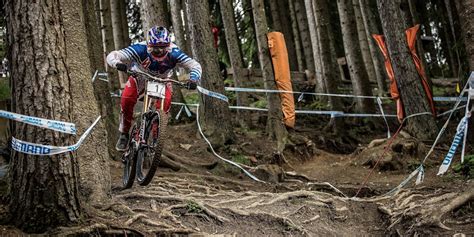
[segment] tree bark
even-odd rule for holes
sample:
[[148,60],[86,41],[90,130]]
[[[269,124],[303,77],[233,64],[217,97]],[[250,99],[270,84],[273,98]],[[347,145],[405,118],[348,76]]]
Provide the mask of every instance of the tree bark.
[[460,27],[462,34],[463,39],[466,51],[467,59],[469,66],[469,71],[474,71],[474,17],[473,19],[474,11],[474,2],[471,0],[460,0],[456,2],[456,6],[460,21]]
[[167,9],[167,0],[141,0],[141,13],[143,28],[144,32],[147,32],[152,26],[156,25],[160,25],[168,28],[170,25],[170,20],[168,16]]
[[[186,8],[189,25],[191,33],[190,37],[192,40],[192,49],[194,57],[201,65],[203,69],[201,86],[209,90],[224,94],[224,86],[217,59],[217,53],[213,46],[212,34],[210,26],[209,9],[209,5],[193,0],[186,0]],[[234,134],[232,129],[230,112],[227,103],[221,100],[205,95],[201,94],[199,112],[202,116],[200,122],[203,128],[204,134],[209,138],[213,145],[221,146],[234,140]]]
[[305,4],[306,14],[308,18],[308,26],[310,34],[313,56],[315,67],[315,71],[316,83],[315,92],[320,93],[324,93],[326,89],[325,88],[323,79],[322,70],[321,59],[319,49],[319,40],[317,34],[317,25],[314,14],[313,9],[313,0],[305,0]]
[[[405,106],[405,112],[407,116],[414,114],[431,111],[430,107],[414,64],[406,44],[406,39],[405,32],[406,26],[400,8],[400,0],[377,0],[378,9],[380,14],[384,33],[395,77],[397,81],[402,101]],[[435,119],[430,115],[423,115],[410,118],[407,122],[407,129],[412,135],[422,140],[435,138],[437,127]]]
[[[407,5],[408,3],[409,10],[409,14],[407,10],[405,15],[410,15],[408,16],[404,17],[412,20],[408,22],[408,27],[411,27],[417,24],[421,24],[421,20],[420,19],[419,14],[422,14],[417,10],[416,5],[416,0],[403,0],[408,2],[407,3],[403,2],[401,3]],[[426,73],[425,73],[430,83],[431,85],[431,81],[428,77],[429,77],[428,69],[425,56],[425,50],[422,43],[420,36],[420,34],[417,34],[417,40],[416,45],[417,49],[417,53],[419,56]],[[433,35],[430,32],[429,35]],[[431,29],[430,27],[427,28]]]
[[183,27],[184,21],[183,23],[181,11],[183,10],[181,2],[181,0],[170,0],[171,15],[171,19],[174,33],[176,40],[177,45],[179,45],[182,51],[186,53],[188,55],[190,55],[190,49],[189,49],[187,44],[186,43],[185,35]]
[[[122,27],[123,27],[120,10],[121,10],[120,3],[120,1],[125,1],[123,0],[109,0],[110,2],[111,24],[112,24],[113,34],[114,46],[116,50],[122,49],[122,48],[126,47],[124,40],[123,31]],[[127,79],[127,75],[123,72],[119,72],[118,75],[119,75],[120,87],[126,83]]]
[[364,26],[368,40],[368,44],[370,52],[373,62],[375,73],[378,89],[379,96],[383,96],[387,91],[387,81],[384,66],[382,62],[382,56],[377,50],[377,46],[375,41],[372,37],[372,34],[380,34],[377,25],[377,18],[375,14],[372,10],[372,8],[367,0],[358,0],[361,8],[361,13],[363,20]]
[[[274,76],[271,59],[270,57],[267,39],[267,24],[264,7],[263,0],[252,0],[252,9],[254,17],[255,33],[256,31],[260,63],[264,82],[265,89],[273,90],[277,89]],[[275,93],[267,93],[268,110],[267,127],[266,129],[270,139],[277,142],[277,152],[282,152],[285,146],[288,134],[283,122],[283,114],[281,108],[281,101],[279,95]]]
[[[100,114],[94,95],[94,91],[91,82],[91,64],[93,61],[88,53],[88,40],[84,23],[85,15],[83,11],[82,0],[60,0],[65,36],[66,50],[67,56],[66,61],[69,76],[75,79],[70,81],[70,88],[72,92],[73,108],[73,119],[81,135],[85,131]],[[104,124],[105,123],[101,122],[94,128],[94,134],[88,137],[77,151],[77,160],[79,165],[80,183],[80,193],[88,203],[100,203],[107,200],[107,194],[111,187],[111,182],[109,166],[109,159],[107,147],[107,135]]]
[[[73,121],[74,115],[74,108],[71,87],[74,78],[68,74],[68,70],[64,29],[60,2],[56,0],[44,1],[33,1],[7,0],[5,7],[6,11],[7,40],[10,52],[12,92],[12,108],[15,113],[63,121]],[[78,186],[78,160],[74,153],[68,153],[52,156],[33,156],[13,151],[9,173],[9,212],[15,214],[11,216],[11,222],[26,232],[40,233],[60,225],[65,225],[79,220],[81,213]],[[72,136],[24,124],[15,124],[13,131],[13,136],[18,139],[32,143],[47,144],[59,146],[72,144],[74,140]]]
[[368,75],[369,81],[374,82],[376,82],[376,79],[375,70],[371,54],[370,53],[368,42],[368,38],[366,33],[365,26],[363,22],[359,0],[352,0],[352,4],[354,9],[354,13],[358,35],[362,56],[366,70]]
[[302,49],[300,35],[298,28],[297,16],[296,15],[293,1],[288,1],[289,5],[291,20],[291,24],[292,32],[294,37],[293,39],[295,44],[295,48],[297,67],[298,71],[302,72],[305,68],[304,63],[302,52],[303,52]]
[[[93,86],[94,94],[98,104],[100,113],[105,124],[107,135],[107,145],[109,156],[118,159],[120,155],[115,148],[115,142],[118,138],[118,127],[119,107],[114,104],[110,95],[110,91],[109,84],[103,81],[96,80]],[[97,11],[95,6],[90,1],[85,0],[81,1],[83,5],[84,19],[86,34],[88,52],[90,57],[91,65],[90,77],[92,77],[96,71],[105,73],[103,52],[102,45],[97,43],[101,41],[101,37],[98,24],[95,17],[95,13],[100,11]]]
[[[329,35],[331,33],[329,30],[330,21],[329,14],[330,14],[328,4],[326,0],[317,0],[314,2],[315,6],[315,16],[317,23],[318,21],[317,33],[319,41],[319,48],[321,56],[321,62],[324,81],[327,93],[338,94],[338,84],[341,80],[339,71],[337,65],[334,60],[331,54],[331,41]],[[331,96],[328,99],[331,111],[342,111],[342,104],[340,98]],[[341,118],[332,118],[330,123],[334,132],[340,132],[342,128],[343,122]]]
[[[350,73],[354,94],[355,95],[371,96],[372,92],[366,69],[365,69],[362,57],[360,46],[358,42],[358,36],[354,13],[351,0],[338,0],[337,3],[343,37],[343,41],[346,58]],[[373,100],[369,99],[363,99],[357,98],[357,112],[371,113],[375,111],[375,106]]]
[[312,43],[311,37],[308,25],[308,19],[307,14],[303,0],[294,0],[295,13],[297,17],[298,27],[301,37],[302,46],[305,60],[305,65],[307,70],[314,72],[315,70],[315,63],[313,54]]
[[110,0],[100,0],[101,27],[102,40],[103,46],[103,58],[105,66],[106,71],[108,75],[109,86],[113,92],[117,92],[120,88],[120,81],[117,74],[115,69],[109,67],[105,62],[106,55],[115,49],[113,37],[113,31],[111,21]]
[[[220,8],[224,27],[225,31],[225,36],[229,55],[231,63],[233,70],[233,78],[237,87],[247,87],[248,83],[246,82],[246,78],[243,74],[243,68],[244,70],[239,40],[237,34],[237,32],[232,1],[226,0],[219,0]],[[238,110],[238,119],[242,127],[251,127],[250,113],[246,111]],[[237,106],[247,106],[249,102],[248,95],[247,93],[237,93]]]
[[288,0],[276,0],[270,2],[270,6],[273,24],[273,30],[283,33],[286,43],[288,49],[288,53],[290,68],[291,71],[296,71],[298,66],[296,61],[296,57],[295,44],[291,27],[291,20],[288,9],[289,9]]
[[127,14],[127,9],[128,5],[126,1],[125,0],[123,1],[119,1],[120,7],[120,16],[122,33],[124,46],[130,45],[131,41],[129,35],[128,19]]
[[461,72],[461,64],[459,51],[459,47],[457,41],[456,32],[454,23],[453,10],[450,0],[444,0],[445,7],[447,12],[451,37],[455,44],[453,48],[454,53],[455,51],[456,58],[456,62],[455,64],[456,66],[453,71],[453,77],[458,77]]

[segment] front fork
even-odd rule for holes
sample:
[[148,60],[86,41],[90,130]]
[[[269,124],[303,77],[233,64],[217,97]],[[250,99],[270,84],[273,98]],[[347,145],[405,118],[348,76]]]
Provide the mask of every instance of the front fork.
[[[144,104],[142,114],[142,121],[140,126],[139,135],[138,139],[135,140],[140,140],[140,144],[146,144],[145,137],[145,130],[146,128],[145,117],[147,114],[147,112],[151,110],[153,105],[154,105],[155,100],[149,97],[147,93],[146,94],[148,84],[146,82],[145,87],[145,91]],[[160,112],[164,114],[164,109],[165,99],[167,98],[161,98],[160,101]],[[159,128],[152,128],[153,135],[157,135],[157,129]]]

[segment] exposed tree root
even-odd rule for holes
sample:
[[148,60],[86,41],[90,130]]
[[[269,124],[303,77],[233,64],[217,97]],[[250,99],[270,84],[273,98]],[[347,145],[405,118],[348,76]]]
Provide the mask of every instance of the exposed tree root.
[[[436,196],[432,195],[424,195],[410,191],[403,191],[397,196],[392,204],[379,206],[379,210],[389,216],[390,222],[389,228],[403,234],[409,234],[409,235],[420,232],[423,233],[426,226],[435,226],[447,230],[451,229],[443,223],[443,217],[470,201],[474,200],[474,184],[471,184],[469,188],[468,186],[463,193],[447,193]],[[409,228],[405,227],[407,222],[411,224]]]
[[168,150],[164,150],[163,153],[165,155],[171,159],[182,164],[188,165],[194,167],[200,168],[211,169],[215,168],[218,164],[217,160],[210,163],[200,163],[192,162],[191,159],[177,155],[178,154],[173,153]]

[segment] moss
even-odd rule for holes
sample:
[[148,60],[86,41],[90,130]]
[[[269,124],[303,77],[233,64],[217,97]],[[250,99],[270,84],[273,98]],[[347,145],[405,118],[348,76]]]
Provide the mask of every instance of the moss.
[[202,207],[197,203],[193,201],[189,201],[186,206],[187,212],[190,213],[202,213],[203,211]]
[[234,154],[236,155],[232,155],[232,160],[237,163],[246,165],[250,165],[250,162],[246,155],[240,154]]
[[0,100],[4,100],[11,99],[11,92],[9,84],[9,79],[7,78],[2,78],[4,79],[0,79]]
[[267,108],[267,106],[268,102],[265,100],[259,100],[257,101],[252,103],[251,106],[251,107],[262,108]]
[[453,168],[454,172],[459,173],[460,173],[469,179],[470,179],[474,178],[474,154],[472,154],[467,156],[466,156],[464,160],[464,163],[455,165]]

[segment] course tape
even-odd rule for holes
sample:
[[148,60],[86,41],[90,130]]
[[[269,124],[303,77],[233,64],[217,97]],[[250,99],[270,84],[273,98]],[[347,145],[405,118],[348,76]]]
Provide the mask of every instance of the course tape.
[[44,156],[47,155],[54,155],[72,151],[76,151],[81,145],[86,138],[90,133],[96,124],[97,124],[101,117],[99,116],[95,121],[84,133],[79,139],[77,143],[73,145],[57,147],[57,146],[44,145],[27,142],[12,137],[12,143],[11,141],[12,148],[16,151],[27,154],[32,155]]
[[197,87],[198,91],[203,94],[219,99],[224,101],[228,103],[229,102],[228,97],[222,94],[216,92],[210,91],[202,87],[198,86]]
[[46,119],[30,116],[23,115],[15,113],[2,110],[0,110],[0,117],[32,125],[57,131],[64,133],[72,134],[76,134],[76,129],[75,124],[71,123],[53,120]]
[[441,175],[445,173],[448,169],[454,156],[457,149],[457,148],[461,142],[464,135],[465,129],[467,125],[468,118],[466,115],[460,122],[457,127],[457,131],[450,148],[448,153],[442,163],[437,174],[437,175]]
[[196,117],[198,128],[199,131],[201,135],[208,144],[211,149],[211,150],[215,156],[216,156],[220,159],[240,169],[241,170],[248,176],[252,179],[259,182],[265,183],[265,182],[259,179],[246,170],[239,164],[230,160],[224,158],[217,154],[212,146],[212,145],[203,132],[199,121],[199,105],[197,109]]
[[[322,93],[307,92],[289,91],[279,90],[257,89],[251,88],[229,87],[225,87],[226,92],[227,91],[240,92],[246,92],[269,93],[282,93],[301,94],[299,98],[298,97],[298,101],[302,100],[302,94],[321,96],[345,97],[351,98],[355,98],[376,99],[378,98],[383,99],[393,99],[390,97],[366,96],[354,95],[344,94]],[[468,99],[465,97],[461,98],[455,97],[434,97],[433,99],[434,101],[447,102],[454,102],[458,100],[466,101]]]

